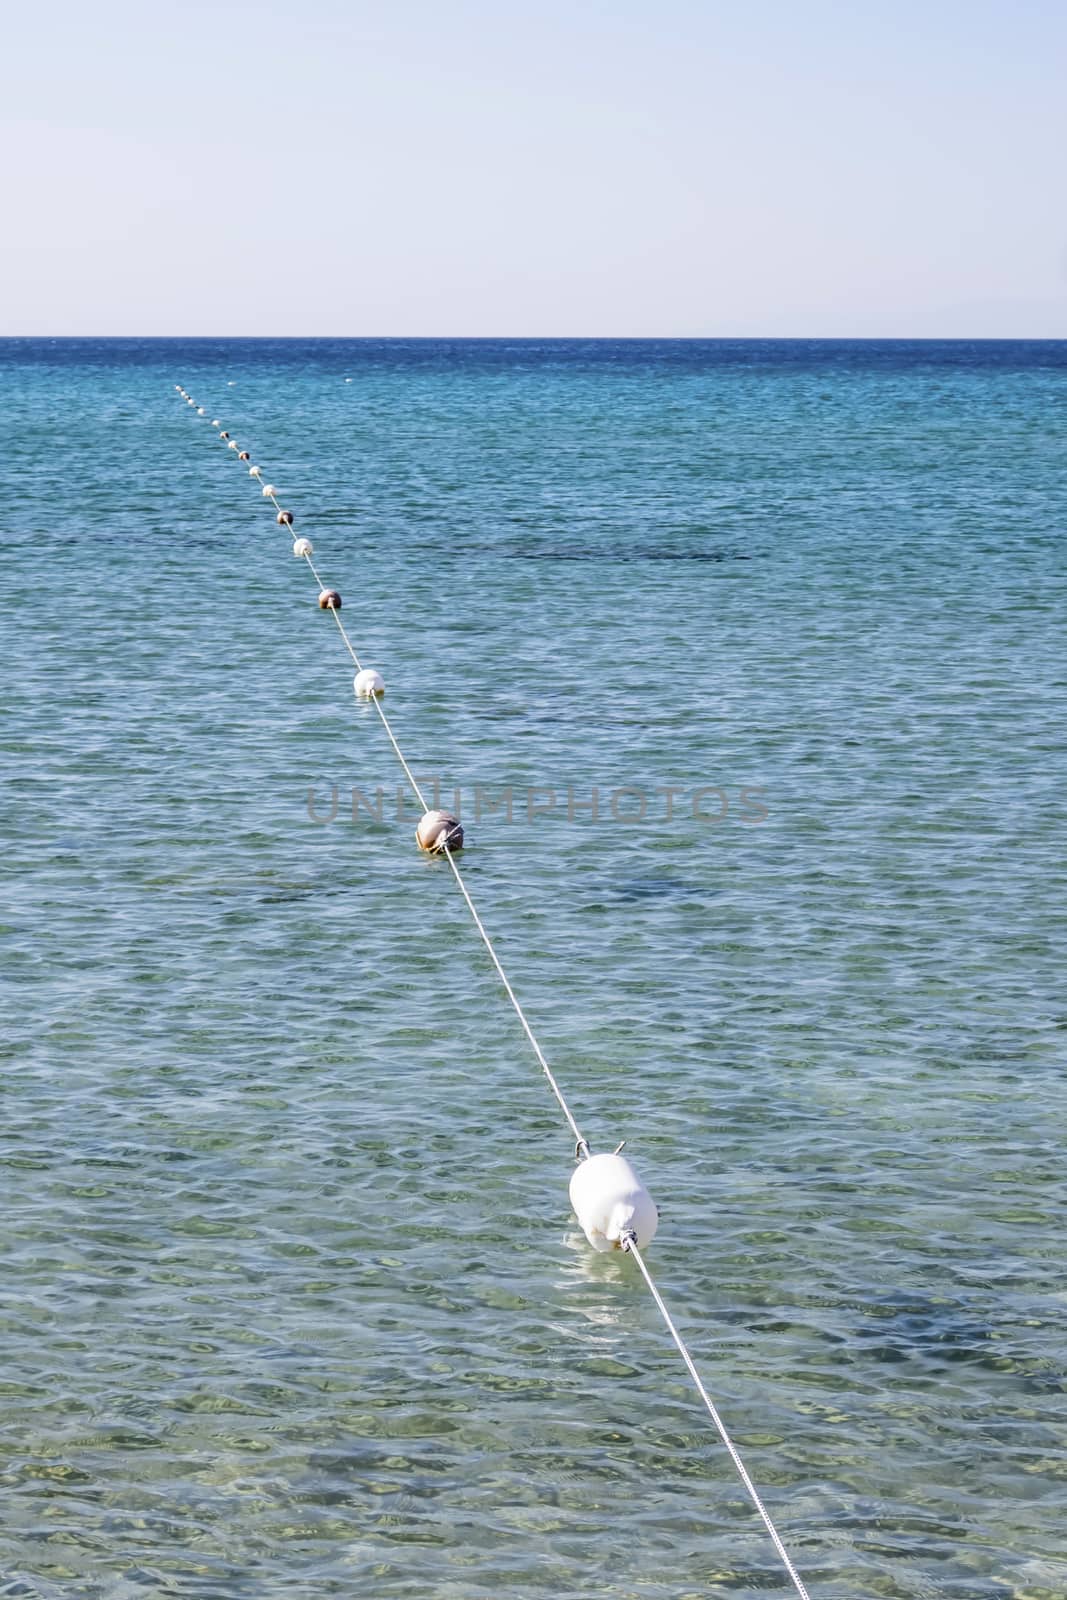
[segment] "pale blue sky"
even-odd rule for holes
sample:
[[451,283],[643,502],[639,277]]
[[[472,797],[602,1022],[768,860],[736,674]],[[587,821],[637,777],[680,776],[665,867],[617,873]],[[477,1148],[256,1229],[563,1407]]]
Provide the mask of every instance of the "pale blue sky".
[[4,23],[5,88],[0,113],[6,218],[0,254],[0,333],[607,335],[1067,336],[1067,8],[1058,0],[832,3],[601,0],[366,4],[359,0],[161,5],[61,3],[10,8]]

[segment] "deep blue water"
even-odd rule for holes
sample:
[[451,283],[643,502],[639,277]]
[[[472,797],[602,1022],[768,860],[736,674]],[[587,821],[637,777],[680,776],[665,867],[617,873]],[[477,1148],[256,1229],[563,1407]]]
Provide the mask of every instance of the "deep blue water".
[[3,1032],[0,1595],[142,1595],[666,1600],[787,1593],[781,1571],[630,1262],[591,1255],[567,1209],[570,1139],[446,868],[414,850],[412,807],[397,820],[399,768],[287,533],[209,421],[221,418],[291,505],[361,657],[386,675],[388,713],[419,777],[462,802],[465,877],[581,1124],[598,1149],[622,1140],[664,1213],[649,1260],[813,1596],[1058,1600],[1067,1592],[1064,1344],[1065,596],[1067,344],[1026,342],[1,340],[4,682]]

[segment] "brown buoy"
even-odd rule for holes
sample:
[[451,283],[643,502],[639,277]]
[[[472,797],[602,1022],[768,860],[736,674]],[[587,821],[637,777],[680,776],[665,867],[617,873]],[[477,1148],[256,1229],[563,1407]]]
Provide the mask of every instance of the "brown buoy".
[[318,602],[320,609],[338,610],[342,608],[342,600],[339,592],[333,589],[324,589],[319,592]]
[[294,520],[292,512],[287,510],[279,510],[277,514],[276,520],[278,524],[292,526]]
[[439,853],[447,847],[450,850],[462,849],[464,840],[463,830],[457,818],[449,812],[438,810],[430,810],[425,812],[416,829],[416,838],[419,848],[429,853]]
[[219,435],[220,439],[228,440],[230,436],[227,430],[220,430]]
[[247,451],[240,451],[238,457],[239,461],[246,461],[250,460],[250,453]]

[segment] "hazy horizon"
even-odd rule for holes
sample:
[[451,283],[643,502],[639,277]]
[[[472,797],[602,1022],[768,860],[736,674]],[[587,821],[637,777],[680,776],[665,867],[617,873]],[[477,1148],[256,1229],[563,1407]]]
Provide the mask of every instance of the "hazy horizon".
[[0,333],[0,344],[13,344],[17,341],[126,342],[156,341],[177,344],[224,344],[228,341],[304,344],[461,344],[526,344],[744,344],[1067,344],[1067,334],[959,333],[948,334],[758,333],[247,333],[33,333]]
[[757,334],[598,334],[452,333],[308,334],[150,333],[76,333],[32,331],[18,334],[0,334],[0,342],[33,341],[137,342],[150,341],[183,343],[260,342],[473,343],[477,342],[586,343],[784,343],[947,344],[994,343],[1067,344],[1067,335],[983,335],[965,334],[943,335]]

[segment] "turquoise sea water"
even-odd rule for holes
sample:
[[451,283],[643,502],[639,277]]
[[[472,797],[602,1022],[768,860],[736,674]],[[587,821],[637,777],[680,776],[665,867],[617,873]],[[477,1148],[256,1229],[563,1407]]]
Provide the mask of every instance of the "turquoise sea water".
[[[787,1594],[784,1575],[629,1260],[591,1255],[567,1209],[571,1141],[446,868],[413,848],[413,810],[396,820],[397,764],[287,535],[208,421],[222,417],[291,505],[362,658],[385,673],[389,716],[420,777],[461,789],[467,882],[583,1128],[599,1149],[623,1140],[663,1211],[649,1261],[814,1598],[1058,1600],[1067,1592],[1064,723],[1067,344],[11,341],[1,344],[4,685],[2,1272],[0,1279],[0,1596],[660,1600]],[[202,420],[174,394],[178,382],[210,409]]]

